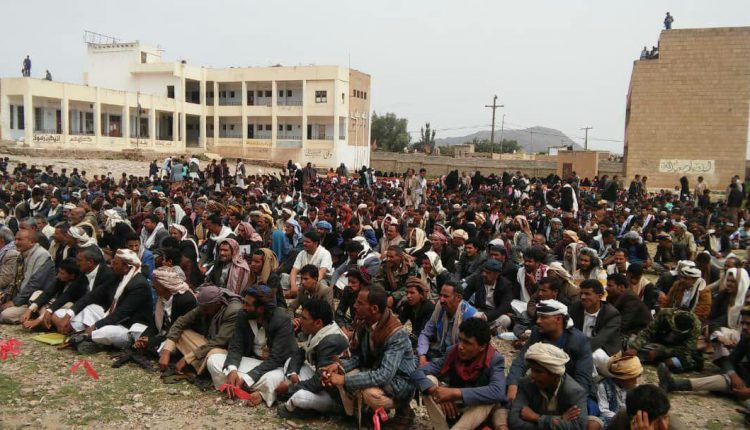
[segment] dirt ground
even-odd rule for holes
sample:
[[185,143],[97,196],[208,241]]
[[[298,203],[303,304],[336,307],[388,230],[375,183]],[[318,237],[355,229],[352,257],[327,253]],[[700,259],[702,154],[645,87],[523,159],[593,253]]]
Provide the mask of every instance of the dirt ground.
[[[31,340],[29,333],[18,327],[0,326],[0,342],[14,337],[22,342],[20,357],[0,362],[0,430],[32,427],[45,429],[74,428],[120,429],[125,428],[219,428],[243,426],[259,430],[296,429],[345,429],[353,426],[337,418],[326,417],[305,421],[279,419],[274,410],[263,407],[251,409],[224,399],[215,391],[203,392],[187,382],[171,385],[162,384],[157,373],[151,373],[129,364],[119,369],[111,369],[112,359],[105,351],[84,358],[69,350],[59,351],[53,347]],[[671,395],[672,409],[691,429],[719,429],[742,428],[740,415],[733,410],[737,406],[733,400],[705,393],[682,393]],[[111,171],[117,178],[122,172],[146,176],[149,163],[126,160],[81,160],[10,156],[12,163],[20,161],[40,165],[52,164],[57,169],[63,167],[87,170],[89,177]],[[70,367],[81,358],[88,359],[100,376],[98,382],[92,379],[80,368],[76,374],[70,374]],[[507,342],[496,339],[492,342],[506,358],[507,369],[514,353]],[[430,429],[424,408],[413,403],[418,416],[416,429]],[[657,383],[655,368],[647,367],[641,383]],[[270,169],[248,166],[248,173]],[[717,369],[709,365],[702,375],[707,375]]]

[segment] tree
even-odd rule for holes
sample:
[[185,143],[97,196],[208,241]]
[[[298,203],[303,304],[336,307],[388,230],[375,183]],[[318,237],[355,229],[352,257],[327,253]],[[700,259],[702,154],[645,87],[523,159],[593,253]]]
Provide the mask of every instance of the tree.
[[393,113],[387,113],[381,116],[374,112],[373,113],[371,124],[371,132],[372,140],[380,150],[394,152],[402,152],[409,145],[411,138],[407,130],[408,120],[404,118],[399,118]]
[[430,123],[428,121],[425,126],[420,130],[421,136],[420,140],[418,143],[418,149],[422,150],[427,154],[432,154],[435,149],[435,137],[436,131],[431,129]]
[[465,144],[475,144],[475,152],[482,153],[513,153],[520,150],[521,148],[517,141],[513,140],[505,140],[504,138],[502,145],[500,143],[496,143],[493,145],[490,144],[489,140],[485,139],[479,140],[475,138],[469,142],[465,142]]

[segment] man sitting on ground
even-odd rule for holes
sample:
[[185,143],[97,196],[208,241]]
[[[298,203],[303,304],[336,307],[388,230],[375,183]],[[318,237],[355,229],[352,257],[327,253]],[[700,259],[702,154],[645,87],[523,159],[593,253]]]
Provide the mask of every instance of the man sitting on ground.
[[446,281],[442,287],[439,302],[419,335],[417,349],[420,366],[437,358],[444,357],[448,349],[458,342],[459,328],[463,321],[476,316],[476,309],[463,299],[464,292],[462,288],[452,281]]
[[388,294],[380,287],[368,287],[360,290],[355,307],[359,324],[350,345],[351,358],[341,360],[341,364],[332,364],[322,369],[323,384],[328,387],[337,386],[340,391],[346,414],[350,416],[354,414],[354,398],[360,398],[365,405],[373,411],[383,407],[386,411],[396,408],[396,415],[389,420],[393,428],[410,429],[416,417],[410,405],[415,390],[408,377],[416,368],[416,363],[407,333],[387,305]]
[[333,320],[333,313],[328,302],[314,298],[302,304],[302,312],[300,318],[300,326],[303,333],[309,338],[291,359],[286,370],[286,380],[279,385],[276,389],[277,394],[281,395],[285,394],[290,396],[289,400],[281,404],[277,408],[279,415],[284,418],[307,417],[311,411],[313,414],[334,412],[337,408],[339,395],[337,390],[323,388],[321,381],[321,375],[319,370],[336,361],[348,348],[348,339]]
[[620,331],[621,325],[620,314],[614,306],[603,300],[604,294],[604,288],[598,280],[588,279],[582,282],[580,286],[581,300],[571,305],[569,309],[569,313],[575,327],[580,330],[589,338],[592,351],[603,350],[607,355],[611,356],[622,349],[622,344]]
[[197,296],[197,307],[177,319],[172,324],[167,334],[167,339],[162,349],[159,362],[160,368],[164,371],[169,365],[171,357],[176,348],[183,357],[176,363],[175,368],[176,373],[181,374],[187,365],[192,366],[198,374],[202,374],[205,369],[207,356],[214,353],[224,351],[233,335],[238,314],[242,308],[240,297],[226,289],[222,289],[210,284],[206,284],[201,287]]
[[619,311],[621,319],[621,326],[620,331],[622,336],[626,338],[635,335],[648,326],[652,318],[650,309],[635,294],[628,286],[628,281],[625,275],[619,274],[608,275],[607,288],[607,301],[610,303]]
[[588,389],[580,385],[566,370],[566,365],[572,360],[563,350],[551,344],[539,342],[533,344],[526,350],[524,355],[525,367],[530,368],[530,374],[517,381],[517,391],[509,415],[510,428],[528,430],[542,429],[547,430],[574,429],[583,430],[586,426],[588,415],[587,403]]
[[429,287],[425,281],[419,278],[414,277],[407,280],[406,289],[406,300],[399,315],[400,322],[404,325],[407,321],[411,321],[411,329],[410,338],[412,346],[416,348],[419,336],[434,312],[435,304],[428,299]]
[[243,309],[238,316],[234,334],[228,346],[228,354],[218,353],[208,357],[207,366],[217,390],[224,383],[251,391],[251,397],[248,401],[249,406],[257,406],[264,400],[269,407],[276,401],[276,387],[285,380],[283,368],[288,359],[298,352],[298,348],[293,331],[291,318],[284,309],[276,306],[275,292],[266,286],[247,287],[243,294]]
[[480,427],[490,416],[493,428],[502,428],[507,425],[507,411],[502,407],[506,403],[505,390],[504,357],[491,346],[491,334],[489,326],[485,321],[477,318],[471,318],[462,322],[459,328],[459,342],[450,348],[446,356],[431,362],[413,372],[411,376],[412,381],[425,396],[425,404],[432,426],[437,429],[449,429],[448,420],[453,423],[452,429],[472,429]]
[[478,311],[476,316],[487,321],[494,330],[507,331],[511,326],[513,312],[511,306],[514,296],[513,287],[507,279],[501,276],[503,268],[499,261],[492,259],[486,261],[482,270],[482,276],[475,277],[465,286],[465,294]]

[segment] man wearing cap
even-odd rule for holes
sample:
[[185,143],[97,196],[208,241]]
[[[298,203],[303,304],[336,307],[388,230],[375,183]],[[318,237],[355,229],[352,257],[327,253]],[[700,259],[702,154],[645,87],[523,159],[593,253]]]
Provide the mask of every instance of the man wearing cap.
[[670,234],[675,255],[678,260],[692,260],[695,256],[697,251],[697,247],[694,236],[687,228],[684,222],[675,222],[673,225],[673,230]]
[[692,312],[681,309],[662,309],[648,327],[640,332],[634,341],[629,343],[627,355],[638,355],[643,363],[665,363],[672,370],[684,372],[703,368],[703,356],[697,349],[697,341],[701,331],[701,323]]
[[439,302],[435,307],[429,319],[419,334],[416,351],[421,365],[440,357],[444,356],[448,348],[454,345],[458,342],[459,327],[464,320],[476,316],[477,312],[475,308],[463,298],[465,294],[462,287],[451,281],[446,281],[441,288]]
[[451,233],[453,247],[457,250],[459,257],[463,255],[464,251],[465,242],[469,239],[469,235],[465,230],[461,229],[456,229]]
[[407,279],[406,286],[406,297],[405,302],[399,314],[399,319],[401,323],[411,322],[411,329],[410,338],[412,346],[416,348],[418,339],[423,329],[431,317],[434,311],[435,305],[429,298],[429,287],[425,281],[419,278],[412,277]]
[[491,335],[488,323],[479,319],[471,318],[462,322],[459,328],[459,341],[449,349],[445,357],[437,359],[411,373],[411,379],[421,392],[425,394],[424,401],[433,429],[445,430],[449,429],[448,419],[454,422],[452,429],[470,429],[479,428],[490,416],[494,428],[502,428],[507,425],[507,411],[502,407],[506,403],[505,391],[504,358],[491,344]]
[[387,292],[388,296],[387,302],[389,308],[393,308],[398,309],[403,303],[405,296],[406,283],[407,279],[418,275],[417,268],[412,257],[403,251],[403,249],[397,246],[392,246],[387,249],[384,263],[380,265],[380,269],[378,274],[373,280],[373,285],[379,286]]
[[654,257],[652,267],[656,272],[657,274],[661,274],[667,271],[673,270],[678,260],[675,253],[671,235],[663,232],[656,235],[656,239],[658,243]]
[[558,301],[552,300],[543,300],[538,303],[536,308],[537,326],[533,328],[530,337],[516,356],[512,364],[508,377],[508,397],[512,402],[518,391],[519,382],[528,369],[525,356],[531,346],[540,343],[556,346],[563,349],[570,358],[565,365],[566,373],[580,384],[586,392],[593,396],[595,392],[592,380],[593,364],[590,342],[586,335],[574,327],[569,319],[567,307]]
[[607,427],[615,415],[626,408],[625,402],[627,393],[638,385],[638,379],[643,372],[643,368],[637,356],[624,356],[620,354],[616,354],[609,358],[605,375],[599,382],[597,386],[597,396],[600,413],[599,417],[589,417],[589,428],[594,429],[602,429]]
[[572,360],[566,352],[552,344],[542,343],[535,343],[525,349],[523,358],[525,367],[530,369],[530,374],[518,380],[514,390],[514,396],[508,418],[510,428],[521,429],[569,430],[586,428],[588,415],[587,400],[588,388],[580,385],[566,370]]
[[200,375],[204,371],[206,364],[205,358],[209,355],[226,349],[228,343],[233,336],[238,314],[242,308],[240,297],[226,289],[221,289],[209,283],[201,287],[197,295],[197,307],[175,320],[167,333],[167,339],[161,352],[159,364],[163,371],[168,367],[172,354],[176,349],[183,356],[175,366],[177,373],[182,373],[186,366],[190,364]]
[[263,285],[249,287],[243,291],[243,309],[238,315],[234,334],[228,346],[228,353],[217,353],[208,357],[206,366],[210,373],[216,389],[225,383],[247,390],[252,391],[249,405],[257,407],[263,400],[270,407],[276,399],[276,388],[285,379],[283,368],[288,359],[297,353],[298,347],[294,334],[291,319],[286,310],[276,306],[275,292]]
[[675,281],[667,294],[663,308],[679,308],[686,309],[694,313],[697,318],[703,323],[707,322],[710,314],[712,299],[711,291],[706,287],[706,283],[702,276],[702,271],[696,267],[692,267],[687,265],[682,265],[679,270],[678,274],[679,278]]
[[481,276],[477,276],[467,281],[465,288],[465,295],[478,311],[476,316],[483,319],[489,323],[491,328],[495,330],[505,331],[511,328],[513,311],[511,305],[516,295],[513,287],[509,281],[501,275],[503,270],[502,264],[494,259],[488,259],[484,264],[481,271]]

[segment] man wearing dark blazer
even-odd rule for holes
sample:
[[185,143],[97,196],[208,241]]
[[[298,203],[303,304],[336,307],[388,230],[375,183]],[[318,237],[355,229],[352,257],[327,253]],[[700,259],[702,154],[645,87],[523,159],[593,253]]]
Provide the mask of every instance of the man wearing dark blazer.
[[257,406],[263,401],[270,407],[276,399],[275,389],[285,378],[283,368],[288,358],[296,354],[298,347],[293,330],[292,321],[285,309],[276,306],[275,292],[263,285],[248,287],[243,293],[243,309],[238,315],[234,334],[228,345],[228,354],[215,353],[209,357],[206,366],[210,373],[216,389],[225,383],[252,392],[248,405]]
[[277,410],[280,416],[284,418],[303,418],[310,415],[336,411],[339,400],[339,394],[337,389],[322,387],[320,369],[337,361],[338,357],[346,351],[349,345],[348,339],[341,330],[334,322],[332,308],[326,300],[314,298],[302,304],[302,312],[300,318],[300,327],[302,331],[308,338],[301,348],[292,356],[286,369],[286,380],[279,385],[276,390],[279,395],[286,394],[290,395],[288,402],[278,405]]
[[588,279],[583,281],[579,287],[581,294],[580,301],[572,304],[568,310],[575,327],[583,332],[590,340],[592,352],[602,348],[610,356],[622,349],[622,345],[620,332],[621,322],[620,314],[614,306],[602,300],[604,293],[604,288],[597,279]]
[[92,341],[100,345],[113,346],[117,348],[127,348],[144,332],[153,319],[151,290],[147,280],[141,271],[141,263],[136,253],[127,249],[118,249],[112,261],[112,269],[119,279],[119,283],[113,291],[98,289],[96,301],[101,302],[106,299],[110,304],[108,309],[98,320],[87,326],[86,333],[90,335]]
[[607,301],[610,303],[619,311],[621,320],[621,327],[620,332],[623,337],[627,337],[636,334],[647,327],[652,319],[651,311],[647,305],[629,288],[627,279],[624,274],[614,274],[608,276],[607,285]]
[[514,292],[514,288],[506,278],[502,276],[503,266],[498,260],[490,259],[484,263],[480,276],[470,277],[465,288],[464,295],[468,300],[479,312],[476,316],[481,317],[489,323],[492,328],[501,328],[505,330],[509,329],[511,324],[511,316],[513,312],[511,305],[512,300],[517,297]]
[[[51,321],[60,333],[67,334],[73,331],[79,331],[86,328],[76,320],[76,324],[72,325],[73,318],[80,313],[91,304],[98,305],[107,310],[111,304],[111,299],[114,295],[114,290],[118,283],[117,276],[110,267],[105,264],[100,253],[92,247],[88,247],[81,250],[76,257],[76,264],[82,274],[46,309]],[[52,296],[51,292],[45,292],[37,298],[40,303]]]

